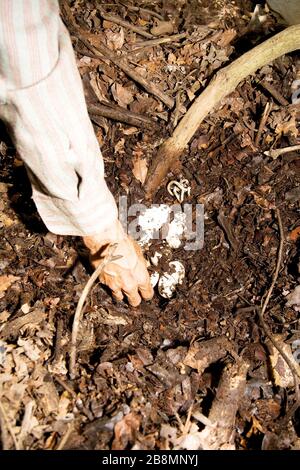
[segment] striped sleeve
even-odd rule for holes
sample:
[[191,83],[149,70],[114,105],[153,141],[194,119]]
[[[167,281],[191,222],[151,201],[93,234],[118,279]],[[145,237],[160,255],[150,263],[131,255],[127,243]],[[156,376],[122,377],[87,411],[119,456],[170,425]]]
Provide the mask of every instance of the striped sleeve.
[[81,80],[77,68],[69,35],[60,19],[57,0],[0,0],[0,118],[7,122],[12,133],[17,149],[26,166],[32,184],[33,198],[40,214],[47,228],[54,233],[65,235],[77,235],[82,236],[99,234],[115,223],[117,216],[117,208],[113,197],[105,183],[102,156],[88,115]]

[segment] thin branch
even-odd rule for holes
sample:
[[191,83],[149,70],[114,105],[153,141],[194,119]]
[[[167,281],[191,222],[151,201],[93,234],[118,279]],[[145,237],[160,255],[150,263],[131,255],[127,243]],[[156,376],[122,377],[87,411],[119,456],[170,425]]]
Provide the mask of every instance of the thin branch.
[[156,12],[149,9],[137,7],[129,5],[128,5],[124,2],[120,1],[119,3],[125,7],[130,11],[137,12],[145,13],[155,17],[160,20],[163,21],[164,21],[164,17],[159,14]]
[[153,197],[171,168],[177,164],[180,156],[196,132],[203,121],[223,99],[236,89],[239,83],[249,75],[253,74],[260,68],[281,56],[295,50],[300,49],[300,25],[295,25],[287,28],[244,54],[229,65],[218,71],[210,83],[195,101],[181,120],[175,129],[171,137],[164,142],[156,154],[149,170],[145,186],[146,196],[149,199]]
[[287,153],[300,150],[300,145],[293,145],[295,146],[291,146],[283,148],[273,150],[273,149],[264,152],[265,155],[270,157],[274,159],[278,158],[278,157]]
[[147,32],[141,28],[134,25],[113,15],[110,15],[105,13],[101,11],[100,14],[102,18],[109,22],[114,23],[128,29],[130,29],[140,35],[147,38],[152,39],[153,35]]
[[265,299],[261,308],[257,308],[258,315],[265,334],[269,339],[270,341],[280,354],[290,369],[293,376],[296,396],[296,400],[299,402],[300,397],[299,392],[299,384],[300,374],[290,359],[275,339],[264,319],[264,315],[268,306],[271,297],[276,283],[278,278],[279,273],[282,262],[284,241],[284,232],[280,213],[279,209],[276,209],[276,215],[278,223],[280,236],[280,240],[277,259],[276,267],[271,285],[268,291]]
[[114,257],[113,254],[116,248],[117,244],[112,244],[108,249],[107,255],[104,259],[98,266],[93,273],[86,284],[79,299],[75,313],[73,322],[71,342],[70,353],[70,358],[69,371],[71,379],[74,379],[76,376],[76,349],[77,339],[81,317],[81,316],[86,299],[89,293],[95,282],[104,268],[109,262],[119,259],[119,257]]
[[57,450],[63,450],[74,428],[74,427],[73,423],[68,423],[67,429],[66,433],[63,436],[61,440],[56,449]]
[[272,102],[267,102],[261,119],[258,131],[256,135],[255,142],[255,144],[256,148],[259,144],[261,139],[261,136],[266,124],[270,113],[272,108]]
[[8,443],[7,443],[5,438],[3,438],[6,434],[6,432],[5,427],[6,427],[11,436],[16,450],[20,450],[20,447],[12,427],[7,416],[3,405],[0,399],[0,413],[1,423],[2,433],[2,438],[3,450],[9,450]]
[[181,34],[176,34],[166,37],[158,38],[151,40],[138,42],[133,45],[133,50],[128,53],[127,55],[136,53],[143,49],[147,47],[151,47],[163,44],[171,43],[175,41],[177,41],[184,38],[189,34],[185,33],[179,33]]
[[280,93],[273,85],[265,81],[261,81],[260,84],[265,90],[269,92],[269,93],[277,102],[283,106],[288,106],[289,104],[289,103]]
[[134,126],[139,127],[143,127],[148,129],[152,129],[156,127],[157,123],[149,117],[129,111],[123,108],[119,107],[114,107],[114,108],[100,104],[88,106],[88,111],[91,116],[100,116],[120,122],[122,122]]

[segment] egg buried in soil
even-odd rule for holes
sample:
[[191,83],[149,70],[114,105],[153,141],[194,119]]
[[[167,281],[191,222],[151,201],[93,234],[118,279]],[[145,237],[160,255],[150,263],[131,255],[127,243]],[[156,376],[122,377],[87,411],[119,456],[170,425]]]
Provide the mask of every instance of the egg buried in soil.
[[175,291],[178,284],[182,284],[183,280],[185,276],[185,269],[183,265],[180,261],[170,261],[169,264],[170,271],[163,273],[158,282],[158,291],[161,296],[169,300],[173,295]]

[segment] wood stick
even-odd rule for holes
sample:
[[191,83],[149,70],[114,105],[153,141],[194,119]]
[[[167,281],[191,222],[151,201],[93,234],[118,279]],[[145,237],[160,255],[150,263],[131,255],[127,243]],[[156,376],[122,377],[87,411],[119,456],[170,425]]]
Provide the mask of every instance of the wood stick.
[[105,13],[101,11],[100,14],[102,18],[106,20],[119,25],[125,28],[130,29],[140,35],[147,38],[152,39],[153,35],[145,31],[141,28],[134,25],[113,15],[110,15]]
[[261,138],[262,133],[267,121],[272,108],[272,102],[267,102],[260,122],[258,131],[255,138],[255,142],[254,142],[256,147],[259,145]]
[[278,149],[273,149],[264,152],[265,155],[270,157],[274,159],[278,158],[278,157],[287,153],[300,150],[300,145],[296,145],[287,147]]
[[134,49],[129,54],[134,53],[146,47],[151,47],[176,41],[185,38],[187,35],[187,33],[179,33],[181,34],[176,34],[166,37],[158,38],[147,41],[136,42],[133,46]]
[[120,107],[112,108],[108,106],[101,104],[87,106],[90,116],[100,116],[108,118],[116,121],[125,123],[130,125],[139,127],[152,128],[157,125],[155,121],[148,117],[127,110]]
[[145,187],[147,198],[151,198],[156,192],[172,166],[176,164],[180,156],[192,138],[202,122],[215,107],[228,95],[237,87],[239,83],[249,75],[254,73],[260,68],[281,56],[295,50],[300,49],[300,25],[291,26],[247,52],[233,62],[218,72],[208,86],[195,101],[181,120],[175,129],[172,136],[163,143],[154,159],[149,171]]
[[228,364],[225,368],[223,372],[219,383],[218,388],[209,413],[208,418],[212,426],[207,426],[200,432],[202,450],[235,450],[235,424],[237,411],[243,399],[246,385],[246,378],[249,367],[249,363],[242,359],[235,364]]
[[288,106],[289,104],[289,103],[280,93],[273,85],[265,81],[258,82],[264,89],[268,91],[271,96],[280,104],[283,106]]
[[8,445],[8,443],[6,439],[6,428],[7,430],[11,436],[15,447],[15,450],[21,450],[17,439],[14,432],[13,428],[10,423],[5,411],[4,407],[1,401],[2,397],[0,399],[0,416],[2,436],[2,440],[3,450],[9,450]]
[[76,377],[76,347],[77,339],[80,323],[81,316],[86,299],[89,293],[95,282],[98,278],[104,268],[109,262],[119,259],[119,256],[115,257],[114,258],[113,254],[118,244],[113,244],[109,247],[107,256],[104,259],[98,266],[93,273],[86,284],[79,299],[75,313],[73,323],[71,340],[70,355],[70,362],[69,366],[70,378],[73,379]]
[[261,309],[257,308],[258,315],[263,328],[266,335],[285,361],[290,369],[294,379],[295,391],[297,397],[297,401],[300,401],[299,390],[299,385],[300,375],[298,371],[287,355],[283,350],[275,339],[264,319],[264,315],[268,306],[271,297],[278,278],[279,273],[282,262],[283,254],[284,240],[285,240],[283,227],[280,213],[279,209],[276,209],[276,214],[279,228],[280,236],[280,241],[278,251],[276,267],[273,277],[272,282],[262,306]]
[[163,21],[164,21],[164,17],[154,11],[144,8],[137,7],[129,5],[128,5],[124,2],[120,1],[119,3],[124,6],[130,11],[137,12],[145,13],[155,17],[160,20]]

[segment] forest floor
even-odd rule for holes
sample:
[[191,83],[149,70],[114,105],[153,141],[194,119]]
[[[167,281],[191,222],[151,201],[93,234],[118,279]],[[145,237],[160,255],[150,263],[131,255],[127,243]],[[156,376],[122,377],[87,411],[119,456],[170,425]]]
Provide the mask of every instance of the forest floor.
[[[282,28],[271,12],[252,15],[254,7],[252,1],[158,0],[104,2],[75,0],[64,11],[63,20],[76,26],[71,35],[85,89],[88,108],[103,155],[108,184],[116,198],[127,196],[128,207],[135,203],[172,205],[177,201],[166,189],[171,180],[187,179],[190,190],[183,202],[204,205],[204,245],[200,250],[185,250],[185,243],[171,249],[165,240],[156,240],[145,248],[145,255],[152,260],[150,270],[162,274],[168,270],[170,261],[181,261],[186,274],[170,299],[162,297],[157,290],[154,299],[134,309],[124,302],[116,303],[99,283],[94,286],[82,316],[77,347],[77,376],[72,381],[69,375],[69,350],[73,318],[80,295],[91,273],[86,254],[78,238],[53,235],[43,225],[32,201],[24,167],[3,128],[0,138],[0,413],[2,448],[47,449],[300,449],[300,417],[295,376],[272,342],[284,350],[295,370],[299,372],[300,339],[299,260],[300,216],[299,153],[293,151],[274,158],[263,152],[299,144],[299,106],[291,101],[296,92],[295,81],[300,79],[300,55],[296,53],[281,57],[241,83],[203,122],[177,165],[168,176],[152,201],[145,201],[143,186],[151,160],[159,145],[171,134],[177,123],[217,71]],[[112,55],[174,100],[170,107],[140,86],[105,55],[100,59],[94,51],[104,43]],[[279,262],[279,275],[261,323],[260,313]],[[153,265],[154,252],[162,254],[157,266]],[[162,37],[167,39],[159,44],[148,42]],[[266,106],[268,111],[265,122],[260,126]]]

